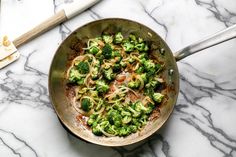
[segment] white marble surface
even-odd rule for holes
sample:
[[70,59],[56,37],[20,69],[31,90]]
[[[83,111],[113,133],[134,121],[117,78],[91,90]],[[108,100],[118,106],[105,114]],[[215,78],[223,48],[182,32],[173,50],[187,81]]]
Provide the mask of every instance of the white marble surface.
[[[76,28],[90,21],[108,17],[121,17],[136,20],[152,28],[166,40],[173,52],[191,43],[236,23],[236,0],[104,0],[103,1],[75,18],[55,28],[20,48],[21,56],[20,60],[0,71],[0,157],[12,157],[16,156],[25,157],[99,157],[106,157],[110,156],[117,157],[145,156],[152,157],[236,157],[236,43],[235,39],[186,58],[178,63],[180,74],[180,94],[174,112],[164,127],[151,139],[147,142],[126,147],[114,148],[103,147],[87,143],[76,138],[65,131],[58,120],[49,100],[47,87],[48,71],[52,57],[61,41]],[[13,39],[56,12],[66,3],[72,3],[72,0],[0,0],[0,35],[7,34]]]

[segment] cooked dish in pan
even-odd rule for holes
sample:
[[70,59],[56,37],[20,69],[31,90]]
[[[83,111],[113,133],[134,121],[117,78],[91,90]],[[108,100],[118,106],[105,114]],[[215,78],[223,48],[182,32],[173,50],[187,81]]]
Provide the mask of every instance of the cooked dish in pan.
[[[121,34],[121,31],[114,34],[103,34],[99,37],[88,40],[86,46],[73,60],[67,72],[68,85],[73,88],[75,94],[71,99],[71,103],[78,113],[78,117],[83,117],[85,120],[87,125],[95,135],[102,136],[126,136],[141,130],[146,123],[151,119],[150,115],[154,112],[158,111],[158,106],[165,100],[165,95],[162,91],[162,88],[165,83],[161,75],[165,65],[159,61],[155,54],[150,53],[150,47],[148,42],[133,34],[130,34],[126,37]],[[165,50],[161,49],[160,52]]]

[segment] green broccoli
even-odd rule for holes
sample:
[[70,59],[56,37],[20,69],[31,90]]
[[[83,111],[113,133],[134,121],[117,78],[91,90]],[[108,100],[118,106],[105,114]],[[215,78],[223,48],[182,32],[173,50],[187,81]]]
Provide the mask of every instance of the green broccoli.
[[128,83],[128,87],[134,89],[135,89],[139,88],[140,84],[140,81],[138,80],[134,80],[136,81],[131,81]]
[[96,136],[100,136],[104,133],[101,132],[101,129],[98,124],[96,127],[92,127],[92,130],[93,134],[98,135]]
[[108,112],[107,116],[108,114],[107,118],[108,116],[108,120],[110,123],[110,124],[114,125],[113,124],[117,127],[120,127],[122,123],[122,117],[119,112],[119,111],[112,109]]
[[146,53],[142,53],[137,57],[140,59],[145,59],[145,61],[148,57],[148,54]]
[[150,88],[150,87],[154,89],[160,84],[157,80],[150,80],[149,83],[148,82],[145,86],[146,88]]
[[143,125],[142,126],[146,125],[148,120],[148,116],[144,114],[139,118],[139,122]]
[[113,41],[113,36],[109,35],[102,35],[102,38],[105,43],[112,43]]
[[160,93],[154,93],[153,96],[153,100],[158,103],[161,103],[164,97],[164,95]]
[[144,82],[145,83],[147,83],[148,79],[147,78],[147,74],[145,73],[141,74],[140,76]]
[[120,128],[119,131],[119,136],[126,136],[130,134],[131,133],[132,133],[130,128],[128,126],[124,126]]
[[156,72],[156,68],[155,63],[154,64],[152,60],[146,60],[144,63],[144,67],[147,72],[154,74]]
[[133,113],[132,116],[135,117],[139,117],[141,114],[141,112],[135,110],[130,106],[129,105],[128,110]]
[[108,80],[110,81],[114,79],[115,78],[115,74],[113,72],[112,68],[107,69],[109,70],[104,70],[104,77]]
[[69,78],[68,78],[70,82],[73,82],[74,83],[78,81],[79,80],[81,80],[81,76],[79,72],[77,72],[79,71],[74,68],[72,68],[69,73]]
[[105,58],[106,59],[110,59],[112,56],[112,49],[110,45],[109,44],[105,44],[105,45],[102,49],[102,53]]
[[78,85],[83,85],[84,83],[85,78],[82,78],[76,82]]
[[96,120],[98,116],[97,114],[91,114],[87,122],[87,123],[90,127]]
[[145,112],[146,114],[150,114],[153,110],[155,107],[153,104],[149,103],[146,111]]
[[150,87],[146,87],[148,88],[144,88],[144,94],[152,98],[152,97],[154,93],[154,89]]
[[78,65],[76,65],[77,69],[79,72],[79,73],[83,74],[87,74],[89,71],[89,66],[88,62],[82,61],[81,62],[80,61]]
[[135,104],[135,110],[138,112],[143,112],[141,111],[146,112],[147,110],[147,108],[139,101],[138,100]]
[[87,112],[90,111],[93,105],[93,103],[87,98],[83,98],[82,102],[81,103],[81,107],[83,110]]
[[135,45],[135,49],[139,51],[144,51],[145,45],[144,43],[140,43]]
[[133,44],[137,44],[137,39],[135,35],[131,34],[130,33],[129,38],[131,43]]
[[138,127],[134,125],[130,125],[129,127],[132,133],[138,132],[137,131]]
[[138,75],[139,74],[143,73],[144,69],[144,68],[145,67],[141,66],[135,71]]
[[113,67],[114,72],[119,72],[121,69],[121,65],[119,64],[114,64]]
[[116,44],[118,44],[122,43],[123,38],[123,34],[122,36],[121,32],[119,32],[115,34],[114,41],[112,41]]
[[130,52],[134,50],[134,45],[133,44],[129,42],[125,42],[123,45],[123,47],[126,52]]
[[123,61],[121,61],[120,64],[124,69],[127,65],[128,64]]
[[117,51],[112,51],[112,58],[116,59],[116,63],[120,62],[122,58],[122,57],[119,51],[115,50]]
[[106,93],[108,91],[109,87],[105,82],[104,80],[97,80],[96,83],[96,90],[100,93]]
[[106,127],[106,132],[110,134],[117,135],[118,133],[118,128],[114,125],[108,125],[107,129]]
[[97,46],[93,46],[89,48],[89,53],[90,53],[94,55],[98,53],[99,52],[99,48]]
[[126,116],[122,118],[122,123],[124,124],[128,124],[132,119],[132,117],[130,116]]

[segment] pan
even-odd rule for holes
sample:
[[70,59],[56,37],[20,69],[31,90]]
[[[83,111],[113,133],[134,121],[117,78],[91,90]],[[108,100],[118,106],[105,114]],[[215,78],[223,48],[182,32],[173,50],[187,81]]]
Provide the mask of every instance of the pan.
[[[186,57],[199,51],[212,46],[236,37],[236,26],[229,27],[225,30],[219,32],[214,35],[189,46],[173,54],[167,44],[155,31],[140,23],[126,19],[114,18],[104,19],[91,22],[77,29],[66,38],[61,44],[57,50],[52,61],[49,73],[49,78],[48,83],[50,98],[57,115],[64,126],[72,132],[77,137],[92,143],[105,146],[121,146],[133,144],[146,139],[159,130],[167,121],[173,110],[174,106],[176,103],[179,91],[179,74],[176,62]],[[131,33],[136,35],[149,42],[151,48],[150,53],[156,53],[160,59],[160,61],[165,63],[165,67],[161,77],[165,80],[165,88],[163,91],[166,95],[166,100],[159,107],[158,116],[155,112],[150,116],[155,118],[151,118],[142,130],[125,137],[112,137],[98,136],[94,135],[84,123],[76,118],[78,114],[71,104],[68,97],[68,90],[66,78],[66,72],[72,60],[85,45],[89,38],[94,38],[101,35],[104,31],[112,33],[115,33],[119,31],[125,36]]]

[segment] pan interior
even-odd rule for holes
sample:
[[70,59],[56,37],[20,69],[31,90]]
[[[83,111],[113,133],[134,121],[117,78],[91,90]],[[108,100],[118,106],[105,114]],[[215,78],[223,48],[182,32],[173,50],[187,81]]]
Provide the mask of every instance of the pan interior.
[[[74,134],[78,137],[90,142],[101,145],[108,146],[120,146],[132,144],[147,138],[157,131],[166,121],[170,115],[172,111],[178,95],[179,89],[179,84],[178,71],[176,63],[171,51],[165,42],[161,38],[161,37],[149,28],[139,23],[130,20],[113,18],[114,19],[105,19],[92,22],[85,25],[81,27],[76,30],[64,40],[58,49],[52,61],[50,70],[49,75],[49,90],[51,101],[58,116],[62,123]],[[153,53],[155,53],[161,61],[165,63],[165,68],[162,76],[166,82],[166,86],[165,90],[167,97],[166,101],[163,102],[160,107],[160,117],[152,120],[148,122],[148,123],[142,130],[130,135],[126,137],[110,137],[96,136],[86,127],[76,120],[77,113],[70,103],[67,94],[65,75],[71,60],[78,52],[75,50],[85,45],[88,39],[100,36],[103,32],[114,33],[119,31],[125,36],[127,36],[132,33],[140,37],[149,42]],[[165,51],[163,55],[160,52],[160,48],[164,48]]]

